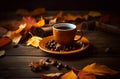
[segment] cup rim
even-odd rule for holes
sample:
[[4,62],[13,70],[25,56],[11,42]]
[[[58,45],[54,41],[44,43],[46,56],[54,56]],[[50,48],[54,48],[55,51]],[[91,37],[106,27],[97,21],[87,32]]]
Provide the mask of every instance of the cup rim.
[[[71,23],[57,23],[53,25],[53,29],[65,31],[72,30],[76,29],[76,25]],[[69,26],[70,28],[71,29],[66,29],[68,30],[64,29],[58,29],[55,27],[63,26],[61,25],[65,26]]]

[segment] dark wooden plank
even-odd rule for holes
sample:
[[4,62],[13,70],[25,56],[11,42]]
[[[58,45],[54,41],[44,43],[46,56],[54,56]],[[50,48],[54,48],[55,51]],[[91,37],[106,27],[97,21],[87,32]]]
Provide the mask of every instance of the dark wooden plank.
[[[0,61],[0,73],[1,77],[8,77],[13,78],[11,77],[15,78],[13,77],[18,78],[39,78],[39,75],[40,73],[36,73],[32,72],[28,66],[28,64],[32,61],[37,61],[41,58],[47,58],[45,57],[37,57],[31,56],[33,57],[25,56],[9,56],[7,57],[1,58]],[[120,71],[119,67],[120,63],[117,63],[120,58],[118,58],[114,57],[116,58],[106,57],[105,58],[103,57],[104,58],[100,57],[97,58],[91,57],[78,58],[74,59],[76,58],[71,58],[57,57],[58,62],[62,63],[63,64],[68,64],[70,66],[77,68],[79,70],[80,70],[87,65],[96,62],[94,63],[98,63],[106,65],[109,67],[118,71]],[[58,72],[62,72],[66,71],[64,69],[62,70],[57,70],[57,68],[52,66],[51,65],[50,70],[46,70],[42,72],[41,73],[47,73]],[[50,57],[50,59],[57,59],[54,57]]]
[[[60,56],[58,57],[59,56],[54,57],[55,56],[49,57],[40,57],[30,56],[32,57],[26,56],[14,56],[16,57],[12,56],[8,56],[10,57],[5,57],[0,59],[0,66],[1,64],[0,69],[4,68],[2,69],[6,68],[4,69],[29,69],[28,64],[32,61],[37,61],[41,58],[45,58],[46,59],[47,58],[59,60],[57,61],[61,62],[66,63],[70,65],[77,66],[78,63],[79,65],[80,63],[81,67],[83,66],[81,64],[86,65],[90,63],[95,62],[111,65],[114,63],[112,62],[117,62],[120,58],[114,57],[113,58],[109,57],[96,57],[98,58],[92,57],[83,57],[79,58],[81,57],[74,59],[76,58],[64,58],[64,56]],[[119,66],[120,63],[116,63],[113,65],[118,66]],[[57,59],[55,58],[57,57]]]
[[[120,44],[119,46],[118,41],[120,41],[120,37],[117,35],[109,35],[108,33],[99,31],[87,31],[87,34],[85,36],[90,42],[92,46],[90,46],[90,50],[85,51],[88,52],[93,53],[95,54],[90,54],[87,56],[107,56],[105,55],[110,56],[120,56],[119,50]],[[42,56],[47,57],[50,55],[42,51],[38,48],[37,48],[30,46],[26,46],[26,44],[19,44],[18,47],[15,48],[11,45],[9,45],[9,46],[5,48],[6,54],[8,56]],[[107,53],[106,54],[106,49],[110,49],[108,53]],[[110,52],[115,53],[113,54],[109,53]]]

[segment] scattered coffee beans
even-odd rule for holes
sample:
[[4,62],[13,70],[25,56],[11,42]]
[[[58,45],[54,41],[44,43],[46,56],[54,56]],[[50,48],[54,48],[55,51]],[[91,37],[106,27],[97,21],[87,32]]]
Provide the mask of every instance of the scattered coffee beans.
[[82,47],[82,44],[78,43],[74,43],[67,45],[62,45],[58,43],[54,40],[51,40],[47,42],[46,45],[47,48],[54,51],[61,51],[59,52],[64,51],[68,51],[75,50]]

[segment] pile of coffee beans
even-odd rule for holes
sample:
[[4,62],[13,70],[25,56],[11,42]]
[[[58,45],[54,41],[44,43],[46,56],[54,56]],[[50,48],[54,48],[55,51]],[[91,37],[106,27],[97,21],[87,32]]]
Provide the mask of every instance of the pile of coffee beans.
[[78,43],[74,43],[67,45],[62,45],[58,43],[54,40],[49,40],[46,44],[46,48],[47,48],[53,51],[60,51],[60,52],[64,51],[68,51],[75,50],[81,48],[83,44],[81,43],[82,44]]
[[32,69],[30,70],[34,72],[39,72],[45,70],[50,70],[48,69],[52,66],[55,67],[59,70],[61,70],[65,68],[65,69],[70,70],[73,68],[66,64],[63,64],[57,61],[57,60],[43,59],[42,58],[38,61],[34,61],[30,62],[28,66]]

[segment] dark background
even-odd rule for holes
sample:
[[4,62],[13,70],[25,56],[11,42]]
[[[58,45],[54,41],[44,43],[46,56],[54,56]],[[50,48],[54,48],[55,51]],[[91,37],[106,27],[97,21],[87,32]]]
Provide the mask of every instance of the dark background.
[[23,8],[25,9],[32,10],[39,7],[43,7],[47,9],[48,10],[99,10],[108,11],[112,11],[119,12],[119,5],[120,5],[118,1],[114,0],[0,0],[0,11],[14,11],[14,10]]

